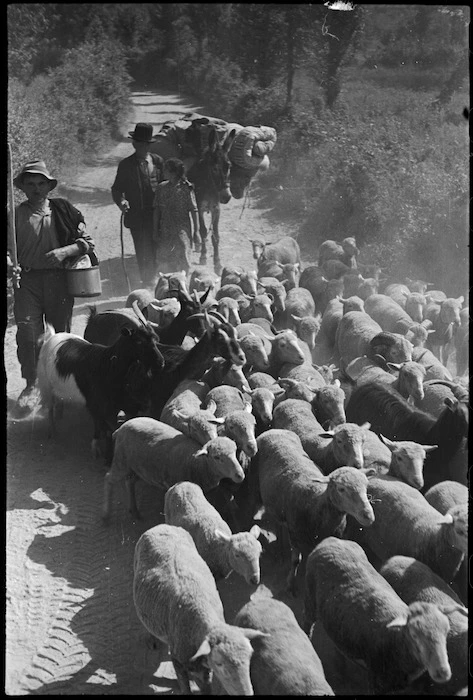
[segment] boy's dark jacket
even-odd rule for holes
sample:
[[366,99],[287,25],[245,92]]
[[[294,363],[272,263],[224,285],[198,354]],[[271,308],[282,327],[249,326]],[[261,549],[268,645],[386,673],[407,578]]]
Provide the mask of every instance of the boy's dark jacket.
[[92,266],[98,265],[98,259],[95,253],[95,243],[92,237],[85,231],[79,231],[78,227],[80,223],[85,223],[82,213],[70,203],[67,199],[61,198],[50,198],[49,203],[53,214],[55,225],[60,247],[66,246],[75,243],[79,244],[81,251],[81,255],[88,254],[91,260]]

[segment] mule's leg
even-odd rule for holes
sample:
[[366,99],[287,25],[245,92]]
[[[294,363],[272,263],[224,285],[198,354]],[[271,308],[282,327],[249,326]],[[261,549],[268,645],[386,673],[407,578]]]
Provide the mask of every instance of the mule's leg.
[[220,208],[218,204],[212,209],[212,238],[213,248],[214,270],[217,275],[220,275],[222,271],[222,267],[219,256],[219,227],[218,229],[220,214]]
[[201,250],[200,255],[199,264],[204,265],[207,263],[207,240],[208,232],[207,228],[205,224],[203,212],[199,209],[198,215],[199,219],[199,224],[201,243]]

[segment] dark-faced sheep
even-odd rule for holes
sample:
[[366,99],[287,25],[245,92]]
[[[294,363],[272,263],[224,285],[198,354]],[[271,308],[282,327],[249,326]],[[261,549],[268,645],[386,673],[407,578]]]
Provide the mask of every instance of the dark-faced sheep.
[[445,683],[451,679],[451,671],[447,651],[447,638],[450,628],[447,612],[451,610],[431,603],[417,602],[407,605],[369,562],[363,549],[355,542],[329,537],[316,546],[309,556],[307,563],[303,627],[308,633],[315,619],[320,622],[328,636],[346,657],[365,666],[369,674],[370,692],[375,695],[384,695],[404,688],[426,671],[435,683]]

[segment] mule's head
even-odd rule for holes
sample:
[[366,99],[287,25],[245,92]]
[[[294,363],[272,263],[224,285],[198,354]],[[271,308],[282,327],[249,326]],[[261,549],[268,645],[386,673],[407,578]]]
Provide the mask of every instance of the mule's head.
[[235,135],[235,129],[230,132],[223,145],[219,143],[216,127],[209,131],[208,146],[204,151],[202,156],[193,166],[189,172],[189,179],[194,183],[197,195],[201,200],[214,201],[224,204],[229,202],[231,198],[230,183],[230,171],[231,163],[228,156],[228,152]]

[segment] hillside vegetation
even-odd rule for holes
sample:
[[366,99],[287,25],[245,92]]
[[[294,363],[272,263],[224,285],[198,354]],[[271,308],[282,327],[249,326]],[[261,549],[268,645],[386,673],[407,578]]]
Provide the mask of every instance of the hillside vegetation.
[[306,259],[314,258],[317,246],[325,239],[355,235],[364,259],[388,266],[392,275],[426,278],[453,295],[466,294],[468,285],[468,33],[469,11],[468,6],[386,5],[356,5],[353,11],[333,11],[323,5],[203,3],[34,4],[8,5],[8,134],[15,172],[25,160],[42,157],[63,180],[82,162],[102,150],[116,138],[128,113],[133,88],[166,89],[191,95],[207,103],[215,116],[245,124],[263,124],[276,127],[279,140],[271,156],[271,168],[252,191],[272,215],[297,225]]

